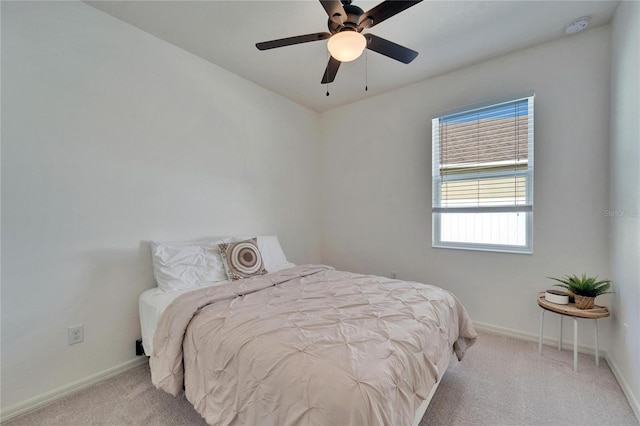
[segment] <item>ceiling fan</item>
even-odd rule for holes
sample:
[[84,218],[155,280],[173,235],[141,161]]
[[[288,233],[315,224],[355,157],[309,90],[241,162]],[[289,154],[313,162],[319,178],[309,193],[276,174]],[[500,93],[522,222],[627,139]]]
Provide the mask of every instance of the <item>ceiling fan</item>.
[[319,0],[329,17],[328,24],[329,32],[323,32],[303,35],[256,43],[256,47],[260,50],[265,50],[309,42],[328,39],[328,48],[331,56],[322,79],[321,84],[333,82],[341,63],[351,61],[359,57],[362,51],[366,48],[401,62],[407,64],[417,57],[418,52],[392,42],[370,33],[360,34],[364,30],[374,26],[422,1],[406,1],[386,0],[366,12],[352,4],[352,0]]

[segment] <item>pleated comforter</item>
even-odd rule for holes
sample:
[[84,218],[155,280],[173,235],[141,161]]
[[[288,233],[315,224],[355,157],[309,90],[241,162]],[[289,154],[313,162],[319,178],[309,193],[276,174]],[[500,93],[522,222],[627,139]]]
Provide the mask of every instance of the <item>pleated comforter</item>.
[[157,387],[176,396],[184,387],[186,397],[210,425],[245,424],[274,425],[300,424],[337,425],[407,425],[411,423],[416,409],[428,395],[447,365],[452,349],[461,360],[466,349],[474,343],[476,334],[464,308],[453,295],[437,287],[416,283],[338,271],[323,265],[303,265],[277,272],[199,290],[179,296],[163,313],[154,337],[154,354],[150,360],[152,380]]

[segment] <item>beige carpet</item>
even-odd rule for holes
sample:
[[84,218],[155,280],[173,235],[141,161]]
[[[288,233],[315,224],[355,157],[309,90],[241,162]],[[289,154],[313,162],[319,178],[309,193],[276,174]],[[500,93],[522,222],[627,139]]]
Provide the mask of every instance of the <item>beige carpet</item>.
[[542,356],[538,355],[538,344],[482,333],[477,344],[470,349],[462,362],[453,364],[445,375],[420,425],[454,425],[639,425],[627,400],[606,362],[601,359],[600,366],[596,367],[594,357],[586,354],[578,354],[578,372],[573,372],[573,352],[564,350],[560,353],[556,347],[544,346]]
[[[446,374],[420,425],[639,425],[618,384],[606,363],[596,367],[593,356],[579,354],[578,372],[574,374],[572,351],[558,352],[554,347],[544,346],[542,356],[538,355],[537,344],[481,333],[477,344],[471,348],[461,363],[454,363]],[[148,365],[144,365],[122,375],[60,400],[44,408],[2,424],[6,426],[145,425],[205,425],[204,421],[184,398],[176,398],[154,389],[150,381]]]

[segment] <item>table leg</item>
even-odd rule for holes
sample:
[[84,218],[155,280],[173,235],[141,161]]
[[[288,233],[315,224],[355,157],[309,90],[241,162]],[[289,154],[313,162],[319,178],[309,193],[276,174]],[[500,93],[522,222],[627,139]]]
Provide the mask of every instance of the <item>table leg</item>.
[[542,346],[543,332],[544,314],[545,310],[543,309],[541,309],[540,321],[539,332],[539,355],[543,354],[542,353]]
[[578,323],[577,318],[574,317],[574,372],[577,372],[577,349],[578,329]]
[[599,366],[599,362],[598,343],[598,336],[597,319],[594,319],[595,342],[595,356],[596,366]]
[[563,315],[559,315],[560,319],[560,328],[558,346],[558,350],[561,351],[562,349],[562,343],[563,337],[562,339],[563,329]]

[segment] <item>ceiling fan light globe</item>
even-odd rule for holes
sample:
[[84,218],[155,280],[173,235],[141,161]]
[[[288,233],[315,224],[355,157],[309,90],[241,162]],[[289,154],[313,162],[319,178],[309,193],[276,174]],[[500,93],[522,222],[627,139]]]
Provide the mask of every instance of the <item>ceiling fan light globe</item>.
[[361,34],[354,31],[343,31],[333,35],[328,41],[327,47],[332,57],[341,62],[348,62],[357,59],[362,53],[366,46],[366,38]]

